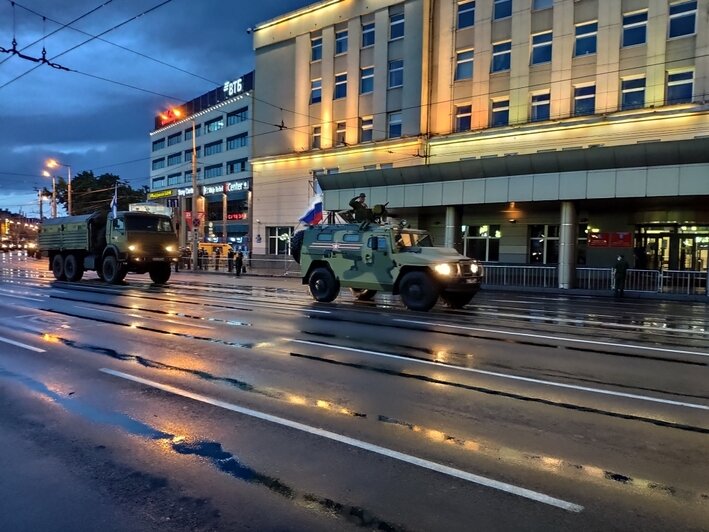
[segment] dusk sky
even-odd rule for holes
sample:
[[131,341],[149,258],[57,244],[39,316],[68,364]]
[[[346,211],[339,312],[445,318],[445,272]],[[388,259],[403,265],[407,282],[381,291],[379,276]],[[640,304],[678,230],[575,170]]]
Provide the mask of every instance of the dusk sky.
[[[112,173],[136,187],[148,184],[150,153],[149,133],[153,128],[154,115],[172,105],[190,100],[254,69],[252,36],[246,33],[248,28],[286,12],[314,3],[310,0],[268,0],[257,2],[241,0],[19,0],[13,9],[10,0],[0,0],[0,48],[11,49],[13,37],[17,40],[17,49],[27,56],[40,57],[45,46],[47,60],[72,70],[66,71],[35,63],[7,53],[0,53],[0,207],[32,216],[38,216],[37,187],[51,188],[51,180],[41,176],[45,161],[51,157],[71,166],[73,174],[89,170],[97,174]],[[66,177],[66,167],[55,172]]]

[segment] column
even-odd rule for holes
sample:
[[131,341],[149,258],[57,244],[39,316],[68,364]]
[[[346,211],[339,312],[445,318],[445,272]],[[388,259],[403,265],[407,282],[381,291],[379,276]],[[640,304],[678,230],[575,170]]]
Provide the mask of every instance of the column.
[[461,216],[459,208],[455,206],[446,206],[445,221],[444,247],[454,248],[460,251],[461,249],[461,234],[460,230],[461,224]]
[[560,243],[559,256],[559,269],[558,274],[559,284],[559,288],[564,289],[574,288],[575,280],[576,248],[577,232],[576,209],[573,202],[566,201],[561,203]]

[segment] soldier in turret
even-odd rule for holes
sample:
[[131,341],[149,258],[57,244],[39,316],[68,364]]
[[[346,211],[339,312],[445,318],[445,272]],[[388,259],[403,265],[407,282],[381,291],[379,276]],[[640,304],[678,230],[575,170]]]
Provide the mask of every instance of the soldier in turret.
[[354,217],[356,222],[363,222],[367,220],[367,206],[365,202],[366,195],[363,193],[361,193],[357,196],[356,196],[350,200],[349,205],[354,212]]

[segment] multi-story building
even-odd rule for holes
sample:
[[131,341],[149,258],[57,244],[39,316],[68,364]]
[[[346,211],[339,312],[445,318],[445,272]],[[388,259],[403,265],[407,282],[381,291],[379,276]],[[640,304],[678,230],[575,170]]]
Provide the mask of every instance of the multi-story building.
[[709,257],[709,210],[702,207],[709,195],[709,0],[325,0],[259,25],[253,30],[260,95],[255,104],[254,213],[268,238],[255,247],[255,253],[285,252],[282,235],[292,231],[313,193],[314,177],[323,190],[325,210],[344,209],[355,194],[366,192],[368,204],[388,203],[388,208],[470,256],[491,262],[523,264],[558,264],[560,286],[572,287],[575,264],[607,266],[622,251],[635,267],[706,270]]
[[245,248],[250,248],[250,232],[251,170],[250,166],[254,77],[251,72],[176,108],[168,110],[155,117],[155,130],[150,133],[151,146],[150,199],[173,207],[179,227],[180,243],[184,246],[194,233],[187,230],[192,227],[193,169],[193,152],[197,155],[196,173],[199,197],[196,211],[199,215],[199,235],[204,241],[225,242]]

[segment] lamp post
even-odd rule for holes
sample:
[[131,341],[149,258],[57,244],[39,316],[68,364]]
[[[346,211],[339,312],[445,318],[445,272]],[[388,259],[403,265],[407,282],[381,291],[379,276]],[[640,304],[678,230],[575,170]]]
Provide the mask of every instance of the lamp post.
[[67,177],[67,213],[70,217],[72,214],[72,199],[71,176],[71,166],[60,162],[55,159],[50,159],[46,163],[48,168],[56,168],[60,166],[66,167],[68,172]]
[[198,243],[200,231],[197,202],[199,197],[197,181],[197,162],[196,139],[196,123],[193,118],[192,123],[192,190],[192,232],[192,267],[193,271],[197,271],[198,267]]
[[51,208],[51,214],[52,218],[57,218],[56,188],[56,177],[45,170],[41,173],[45,177],[51,177],[52,181],[52,187]]

